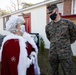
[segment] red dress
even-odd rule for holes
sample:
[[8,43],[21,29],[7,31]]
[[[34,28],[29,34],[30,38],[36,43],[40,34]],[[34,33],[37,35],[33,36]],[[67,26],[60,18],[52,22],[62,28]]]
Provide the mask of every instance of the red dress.
[[19,59],[19,55],[20,51],[19,42],[16,38],[15,40],[13,39],[6,41],[3,46],[2,56],[2,60],[1,65],[2,63],[1,71],[1,75],[18,75],[17,64],[18,66]]
[[[35,75],[34,69],[34,65],[30,65],[29,69],[28,67],[26,74],[27,73],[26,75]],[[26,44],[26,48],[28,53],[28,57],[29,57],[31,52],[34,51],[34,50],[30,43],[27,42]]]

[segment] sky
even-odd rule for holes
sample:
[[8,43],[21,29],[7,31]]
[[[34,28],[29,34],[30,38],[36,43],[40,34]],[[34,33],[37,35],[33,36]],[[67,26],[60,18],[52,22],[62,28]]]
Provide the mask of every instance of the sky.
[[[16,0],[0,0],[0,8],[6,10],[8,9],[6,8],[10,8],[10,2],[16,2]],[[35,4],[43,1],[45,0],[21,0],[21,2],[31,3]]]

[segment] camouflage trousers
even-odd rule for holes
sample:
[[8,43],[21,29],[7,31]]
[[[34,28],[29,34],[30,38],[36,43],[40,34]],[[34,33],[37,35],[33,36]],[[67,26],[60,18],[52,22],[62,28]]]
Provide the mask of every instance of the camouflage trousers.
[[50,60],[49,60],[52,70],[52,75],[60,75],[58,69],[59,69],[59,65],[60,63],[64,74],[65,75],[74,75],[73,72],[73,65],[72,58],[63,59],[59,59],[58,56],[56,58],[50,57]]

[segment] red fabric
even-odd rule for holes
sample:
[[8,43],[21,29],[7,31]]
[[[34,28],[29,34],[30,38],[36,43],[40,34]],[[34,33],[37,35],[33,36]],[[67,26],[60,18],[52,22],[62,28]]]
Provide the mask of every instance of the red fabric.
[[[17,66],[18,66],[19,58],[20,49],[19,45],[19,41],[17,40],[12,39],[7,41],[6,41],[3,47],[2,56],[2,60],[1,64],[2,62],[1,75],[18,75]],[[14,59],[14,60],[13,61],[13,59]]]
[[[27,42],[26,44],[26,48],[28,53],[28,58],[30,54],[33,50],[34,52],[33,48],[30,43]],[[34,69],[34,65],[31,65],[27,70],[27,75],[35,75]]]
[[[9,40],[4,43],[2,54],[2,63],[1,61],[2,66],[1,71],[1,75],[18,75],[18,71],[17,68],[19,60],[19,55],[20,51],[19,42],[16,38],[15,40],[13,39]],[[35,75],[34,70],[34,65],[31,65],[27,70],[27,74],[25,75]],[[30,54],[33,50],[32,46],[28,43],[27,42],[27,46],[28,58]],[[15,57],[15,60],[14,61],[10,60],[14,57]]]

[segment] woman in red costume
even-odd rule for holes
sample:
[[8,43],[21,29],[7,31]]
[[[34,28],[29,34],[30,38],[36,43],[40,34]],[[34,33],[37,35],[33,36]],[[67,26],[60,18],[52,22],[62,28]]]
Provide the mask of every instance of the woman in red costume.
[[[35,61],[33,61],[33,63],[27,70],[27,75],[33,75],[31,74],[36,75],[40,75],[40,69],[38,65],[37,54],[38,56],[38,49],[35,42],[34,41],[30,34],[25,31],[25,26],[23,24],[21,27],[21,31],[23,34],[23,38],[25,39],[26,47],[28,53],[28,57],[32,57],[30,56],[35,55],[36,57],[35,56]],[[35,54],[36,51],[36,55]]]
[[[1,50],[1,65],[2,63],[1,71],[1,75],[27,75],[27,68],[31,67],[29,66],[33,64],[34,61],[35,63],[35,58],[37,57],[36,54],[36,52],[34,51],[30,53],[30,58],[27,51],[27,47],[25,41],[23,37],[23,33],[22,32],[21,27],[24,22],[24,19],[20,17],[16,16],[11,16],[13,17],[9,17],[11,18],[7,21],[6,26],[6,30],[10,31],[10,34],[5,37],[2,43]],[[30,75],[34,75],[32,72]]]
[[[36,59],[33,63],[27,70],[27,75],[33,75],[31,74],[36,75],[40,75],[40,69],[38,65],[37,54],[38,56],[38,49],[35,42],[34,41],[30,34],[25,31],[25,26],[23,24],[21,27],[21,30],[23,34],[23,38],[25,39],[26,47],[28,53],[28,57],[32,56],[30,55],[35,55],[36,57],[35,56]],[[36,55],[33,53],[36,52]]]

